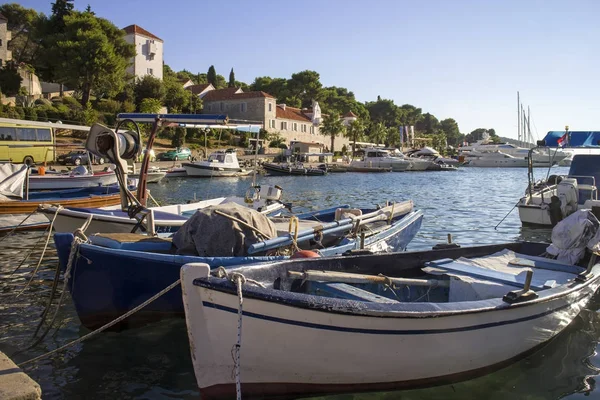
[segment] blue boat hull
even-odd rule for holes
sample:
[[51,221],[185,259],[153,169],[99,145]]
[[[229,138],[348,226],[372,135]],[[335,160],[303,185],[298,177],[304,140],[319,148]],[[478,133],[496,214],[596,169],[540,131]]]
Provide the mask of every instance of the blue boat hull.
[[[179,279],[181,266],[187,263],[196,262],[207,263],[213,268],[273,261],[284,257],[201,257],[154,253],[147,252],[150,248],[140,251],[108,248],[90,244],[82,244],[79,248],[79,254],[72,269],[68,284],[75,308],[82,324],[90,329],[95,329],[117,318],[145,301]],[[184,317],[181,286],[177,286],[144,308],[117,325],[115,329],[124,329],[141,325],[167,317]],[[423,215],[419,210],[409,214],[395,222],[392,227],[366,240],[364,245],[368,247],[379,241],[388,245],[390,251],[404,250],[420,228]],[[54,237],[61,267],[64,270],[68,261],[73,235],[69,233],[57,233]],[[329,256],[342,254],[347,251],[359,248],[359,242],[349,241],[338,246],[319,251],[325,255]]]

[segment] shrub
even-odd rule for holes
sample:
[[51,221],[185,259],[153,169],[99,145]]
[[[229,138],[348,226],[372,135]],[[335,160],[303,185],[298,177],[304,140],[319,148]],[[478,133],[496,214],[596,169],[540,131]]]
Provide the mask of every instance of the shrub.
[[122,103],[118,101],[110,99],[105,100],[97,102],[96,106],[95,107],[98,111],[103,113],[118,114],[122,108]]
[[71,109],[81,110],[83,107],[79,101],[73,97],[68,96],[64,96],[62,99],[62,103],[66,105]]

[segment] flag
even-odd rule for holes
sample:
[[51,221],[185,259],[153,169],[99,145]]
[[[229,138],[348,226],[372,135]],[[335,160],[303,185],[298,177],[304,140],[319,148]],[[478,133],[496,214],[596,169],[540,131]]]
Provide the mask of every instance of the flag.
[[557,140],[557,144],[559,147],[563,147],[567,145],[568,143],[568,133],[565,133],[562,137]]
[[400,143],[402,144],[404,141],[404,131],[403,133],[404,127],[402,126],[399,127]]

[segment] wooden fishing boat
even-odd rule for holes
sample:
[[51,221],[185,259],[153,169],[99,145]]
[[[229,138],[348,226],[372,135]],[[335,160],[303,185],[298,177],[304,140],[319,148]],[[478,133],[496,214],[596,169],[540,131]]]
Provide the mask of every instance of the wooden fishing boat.
[[[290,232],[290,219],[277,221],[274,225],[278,235],[275,239],[260,241],[249,246],[243,256],[226,256],[209,252],[207,256],[194,256],[178,254],[178,250],[170,239],[162,239],[130,234],[101,234],[89,236],[89,243],[82,243],[77,250],[81,256],[75,258],[68,284],[77,313],[83,325],[91,329],[97,328],[129,311],[177,280],[182,265],[192,262],[206,263],[215,268],[243,264],[257,264],[284,258],[289,252],[278,251],[294,243],[301,249],[309,249],[326,256],[340,254],[361,248],[374,251],[403,251],[419,230],[424,215],[420,212],[399,203],[379,210],[369,209],[360,210],[365,220],[356,219],[359,209],[351,209],[346,206],[296,215],[298,225],[301,229],[297,232]],[[127,328],[168,317],[183,317],[183,307],[180,288],[175,288],[119,324],[119,328]],[[66,268],[73,238],[72,233],[58,233],[54,236],[61,267]],[[209,239],[217,236],[209,230],[222,228],[207,226],[199,233]],[[187,229],[184,224],[177,234]],[[346,211],[355,217],[346,218]],[[230,228],[231,235],[235,234],[234,229]]]
[[90,207],[97,208],[120,204],[119,186],[98,186],[89,188],[52,191],[30,192],[28,200],[8,200],[0,201],[0,214],[25,214],[30,213],[36,210],[40,204],[58,204],[67,207]]
[[389,254],[280,261],[255,267],[240,267],[211,271],[208,265],[188,264],[182,267],[183,298],[193,363],[202,398],[234,398],[238,382],[243,398],[300,397],[319,394],[416,388],[457,382],[492,372],[534,352],[562,331],[590,300],[600,285],[600,266],[594,256],[581,264],[588,268],[540,257],[548,244],[522,242],[449,249]]

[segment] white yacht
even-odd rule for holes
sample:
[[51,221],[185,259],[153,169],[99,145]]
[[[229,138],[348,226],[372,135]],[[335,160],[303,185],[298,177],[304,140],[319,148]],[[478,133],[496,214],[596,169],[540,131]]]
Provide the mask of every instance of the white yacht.
[[251,170],[248,170],[240,168],[236,153],[232,148],[227,150],[222,150],[211,153],[206,161],[199,161],[191,163],[185,163],[181,165],[186,169],[187,176],[198,177],[222,177],[245,176],[249,175],[255,171]]
[[[530,149],[516,146],[516,145],[508,143],[493,143],[484,138],[471,145],[459,147],[459,151],[463,156],[474,152],[485,153],[500,152],[516,158],[527,159]],[[541,166],[545,164],[546,166],[559,164],[564,159],[568,157],[570,153],[557,149],[537,149],[532,152],[534,163]]]
[[411,166],[411,162],[403,158],[392,156],[388,150],[377,148],[366,148],[364,151],[364,157],[360,160],[353,160],[350,165],[351,167],[362,168],[367,167],[388,168],[392,168],[392,171],[397,172],[405,171]]
[[528,167],[528,162],[527,158],[518,158],[499,151],[493,152],[483,152],[485,153],[473,152],[465,155],[466,162],[465,166],[478,167]]

